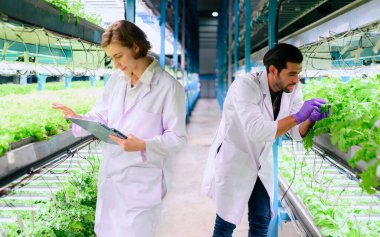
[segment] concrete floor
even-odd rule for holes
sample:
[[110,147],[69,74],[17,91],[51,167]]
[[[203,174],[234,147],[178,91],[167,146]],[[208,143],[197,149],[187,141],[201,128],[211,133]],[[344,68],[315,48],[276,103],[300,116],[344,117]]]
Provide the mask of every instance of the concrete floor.
[[[212,201],[201,193],[200,188],[209,148],[221,117],[221,113],[216,99],[200,99],[191,115],[190,122],[188,125],[188,144],[178,155],[176,160],[173,165],[174,171],[169,182],[168,193],[163,203],[163,207],[161,217],[157,227],[155,237],[211,237],[215,219],[215,207]],[[236,228],[233,237],[247,237],[248,229],[248,225],[247,218],[243,218],[242,223]],[[290,223],[284,225],[284,229],[279,234],[280,237],[295,237],[297,235]]]

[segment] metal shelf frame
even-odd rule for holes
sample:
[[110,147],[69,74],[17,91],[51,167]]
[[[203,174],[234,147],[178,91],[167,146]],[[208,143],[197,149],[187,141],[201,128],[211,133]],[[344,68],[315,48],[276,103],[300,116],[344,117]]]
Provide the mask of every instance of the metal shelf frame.
[[313,218],[311,214],[294,192],[289,188],[289,185],[283,177],[279,173],[278,177],[279,183],[279,189],[281,190],[282,194],[286,191],[286,195],[284,197],[285,200],[288,205],[293,211],[298,221],[300,221],[303,227],[306,227],[303,229],[306,233],[307,231],[308,236],[317,237],[322,237],[322,236],[319,230],[315,225],[313,222]]
[[76,147],[94,139],[93,135],[82,138],[74,138],[70,130],[63,133],[52,137],[48,140],[42,141],[41,142],[31,143],[14,150],[8,151],[4,156],[0,157],[0,189],[16,179],[26,174],[30,174],[39,167],[53,160],[59,156],[69,152]]
[[348,161],[360,147],[356,146],[349,148],[348,152],[346,153],[345,153],[335,146],[331,144],[331,136],[328,134],[324,134],[314,138],[314,146],[319,152],[329,156],[330,157],[335,161],[345,168],[356,174],[361,172],[362,171],[367,169],[367,165],[364,163],[358,163],[357,167],[352,168],[348,163]]
[[71,13],[69,16],[71,18],[70,22],[61,19],[61,15],[60,11],[54,8],[49,4],[42,0],[20,0],[14,1],[4,0],[0,0],[0,14],[3,19],[7,19],[9,22],[13,22],[40,27],[60,34],[80,39],[97,44],[100,44],[101,36],[104,31],[104,29],[80,17],[76,25],[75,18]]

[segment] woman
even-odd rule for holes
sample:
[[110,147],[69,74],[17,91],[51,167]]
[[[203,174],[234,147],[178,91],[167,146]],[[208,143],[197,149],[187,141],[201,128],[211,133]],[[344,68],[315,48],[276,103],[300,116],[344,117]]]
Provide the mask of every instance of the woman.
[[[127,135],[128,139],[122,139],[114,136],[110,136],[118,145],[105,144],[103,150],[103,156],[100,167],[95,224],[95,233],[100,237],[110,236],[147,237],[152,236],[160,213],[160,204],[166,193],[166,189],[164,172],[167,159],[171,159],[186,143],[185,113],[185,97],[184,90],[181,84],[160,67],[159,63],[153,58],[146,55],[151,47],[144,32],[131,22],[122,20],[111,25],[103,35],[101,45],[118,70],[111,77],[105,88],[104,92],[89,113],[85,115],[79,115],[67,107],[60,104],[53,104],[53,108],[63,111],[65,117],[76,117],[98,121],[122,132]],[[73,123],[72,128],[73,136],[84,136],[89,133]]]

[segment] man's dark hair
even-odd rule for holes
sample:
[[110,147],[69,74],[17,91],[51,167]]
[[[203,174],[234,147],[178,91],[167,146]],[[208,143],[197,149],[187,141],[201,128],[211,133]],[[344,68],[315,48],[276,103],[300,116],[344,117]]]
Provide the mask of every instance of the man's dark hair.
[[269,68],[271,65],[275,66],[278,71],[278,73],[280,73],[282,69],[287,68],[287,62],[298,63],[302,63],[303,59],[303,57],[301,51],[296,47],[292,45],[284,43],[280,43],[276,45],[265,54],[263,58],[263,62],[266,68],[268,74],[269,72]]

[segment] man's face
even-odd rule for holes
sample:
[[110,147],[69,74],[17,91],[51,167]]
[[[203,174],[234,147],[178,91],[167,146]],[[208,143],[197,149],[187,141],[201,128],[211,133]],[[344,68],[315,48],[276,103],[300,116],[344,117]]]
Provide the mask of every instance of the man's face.
[[274,82],[275,86],[279,89],[282,90],[287,93],[291,93],[294,89],[296,85],[299,81],[299,74],[302,70],[302,64],[287,62],[287,68],[282,69],[280,73],[279,74],[277,69],[276,68],[276,73],[273,74],[275,75]]

